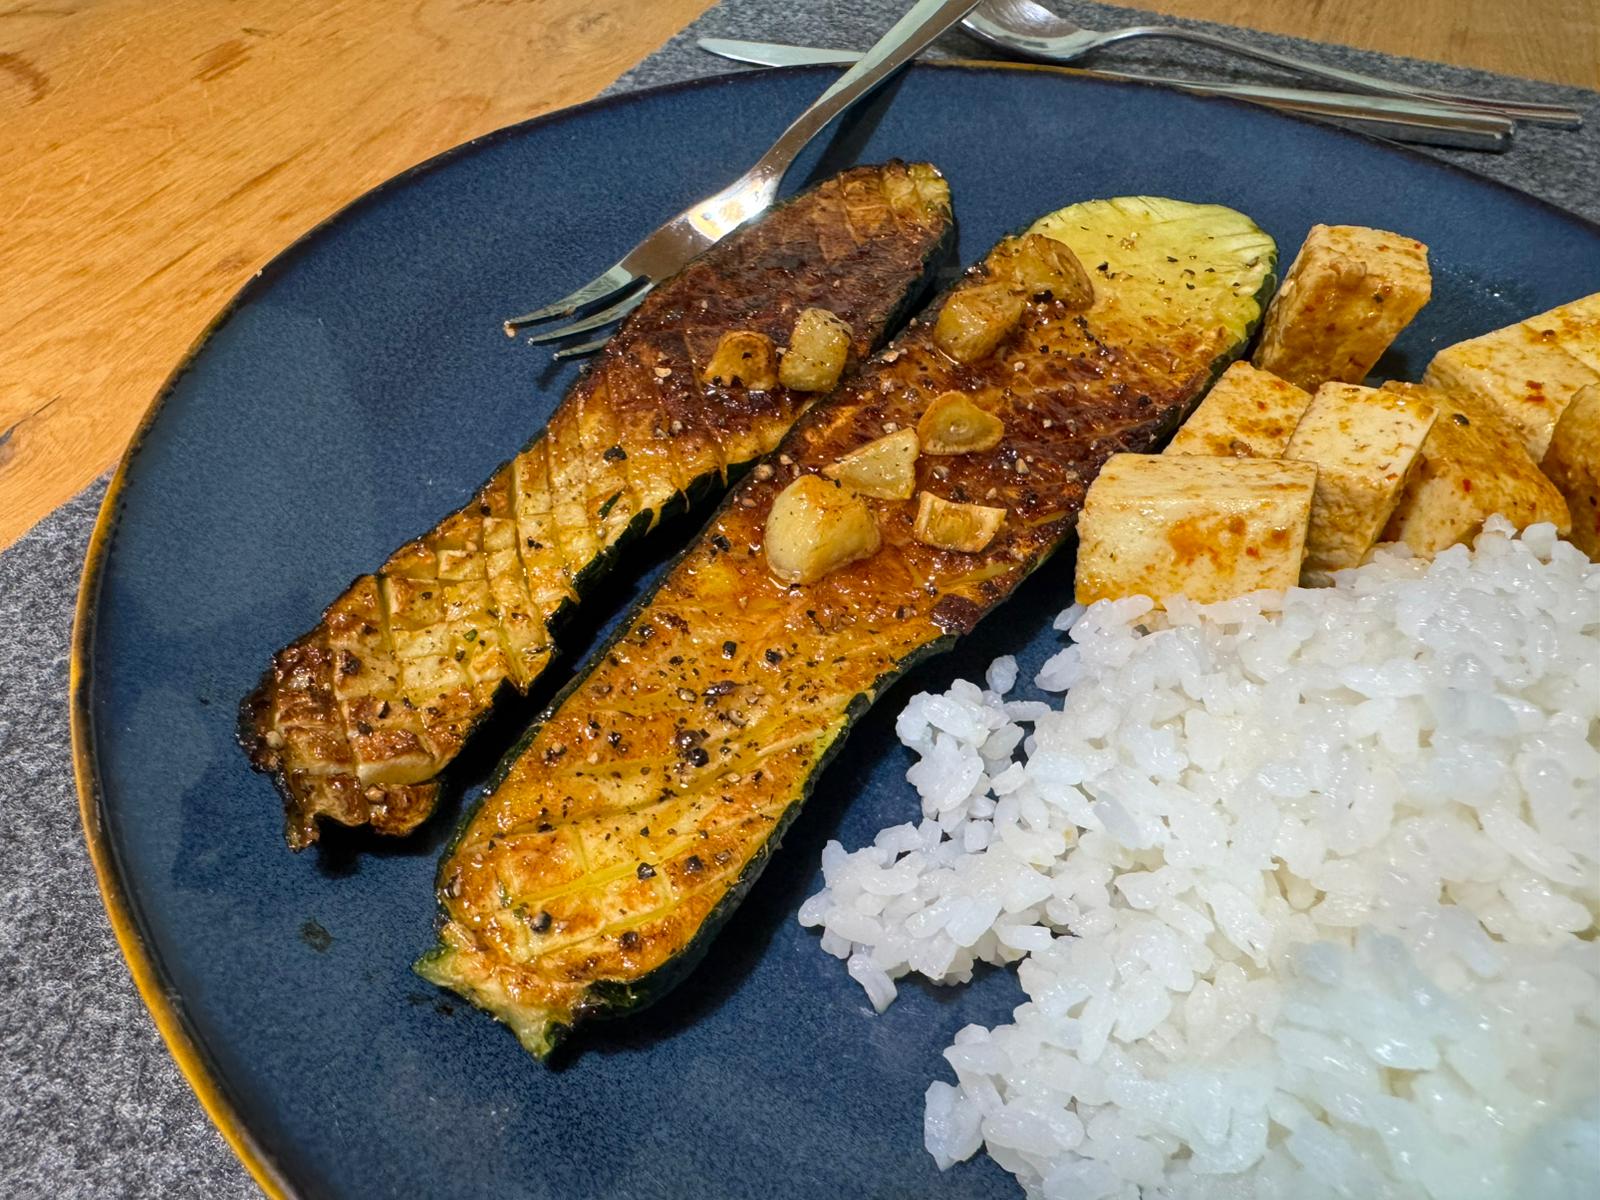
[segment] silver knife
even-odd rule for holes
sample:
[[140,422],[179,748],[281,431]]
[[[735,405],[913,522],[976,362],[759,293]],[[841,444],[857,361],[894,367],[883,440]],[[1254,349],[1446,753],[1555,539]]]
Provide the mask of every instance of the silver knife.
[[[1370,133],[1412,143],[1501,152],[1509,150],[1514,122],[1499,116],[1377,95],[1195,80],[1066,67],[1043,67],[1083,77],[1166,86],[1202,95],[1222,96],[1254,102],[1274,109],[1355,125]],[[847,65],[859,60],[859,53],[843,50],[707,37],[697,43],[702,50],[730,60],[764,66]]]

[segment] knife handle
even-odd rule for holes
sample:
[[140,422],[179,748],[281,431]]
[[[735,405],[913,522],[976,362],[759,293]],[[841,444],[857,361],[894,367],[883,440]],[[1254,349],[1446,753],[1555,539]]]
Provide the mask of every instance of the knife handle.
[[1502,152],[1510,148],[1514,124],[1510,119],[1490,113],[1457,109],[1443,105],[1372,95],[1139,76],[1118,72],[1101,72],[1100,76],[1180,88],[1195,94],[1219,96],[1249,101],[1282,111],[1331,120],[1389,138],[1421,144]]
[[[1504,153],[1509,148],[1515,123],[1502,115],[1461,109],[1441,102],[1369,94],[1137,75],[1132,73],[1046,65],[1036,68],[1092,78],[1166,86],[1202,95],[1216,95],[1251,102],[1281,111],[1321,119],[1399,141]],[[865,57],[857,52],[705,37],[698,42],[706,52],[736,61],[775,67],[806,65],[859,65]],[[973,62],[969,65],[1010,65],[992,62]]]

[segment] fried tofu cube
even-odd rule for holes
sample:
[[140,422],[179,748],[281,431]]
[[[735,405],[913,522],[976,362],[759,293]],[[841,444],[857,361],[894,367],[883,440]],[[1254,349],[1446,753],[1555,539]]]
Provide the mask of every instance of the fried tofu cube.
[[1285,458],[1312,463],[1318,468],[1302,581],[1309,587],[1330,584],[1332,572],[1360,564],[1385,527],[1403,493],[1422,446],[1435,420],[1435,408],[1417,397],[1342,383],[1328,383],[1319,388],[1285,451]]
[[1600,562],[1600,387],[1590,386],[1578,392],[1567,406],[1556,425],[1542,465],[1543,470],[1564,497],[1570,512],[1571,524],[1570,540],[1593,561]]
[[1566,502],[1528,454],[1516,429],[1492,406],[1467,396],[1456,397],[1422,385],[1389,383],[1383,389],[1414,397],[1436,408],[1437,417],[1419,452],[1419,460],[1382,535],[1382,541],[1402,541],[1420,556],[1430,556],[1456,543],[1470,543],[1488,517],[1499,513],[1520,529],[1539,522],[1551,522],[1564,534],[1570,527]]
[[1088,491],[1078,527],[1079,543],[1076,570],[1076,598],[1080,603],[1143,594],[1157,600],[1179,594],[1206,604],[1258,590],[1292,588],[1299,579],[1317,472],[1309,463],[1251,458],[1118,454],[1110,458]]
[[1281,456],[1297,424],[1311,400],[1311,393],[1240,360],[1229,366],[1166,447],[1164,454],[1272,458]]
[[1595,292],[1526,320],[1520,323],[1542,340],[1556,344],[1591,370],[1600,373],[1600,292]]
[[1358,226],[1313,225],[1267,312],[1253,364],[1309,391],[1328,381],[1359,383],[1431,296],[1431,277],[1425,244],[1394,233]]
[[1535,461],[1541,460],[1549,446],[1554,427],[1575,394],[1584,387],[1600,384],[1600,293],[1573,302],[1530,319],[1442,349],[1433,357],[1422,382],[1453,394],[1470,396],[1496,406],[1520,432],[1525,446]]

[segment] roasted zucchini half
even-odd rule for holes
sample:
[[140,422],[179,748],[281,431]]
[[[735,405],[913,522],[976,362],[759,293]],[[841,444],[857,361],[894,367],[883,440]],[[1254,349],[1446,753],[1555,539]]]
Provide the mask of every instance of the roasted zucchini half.
[[[316,840],[322,818],[403,835],[429,816],[436,803],[439,776],[505,685],[525,690],[551,659],[555,628],[630,540],[654,527],[666,511],[722,490],[732,474],[773,447],[832,372],[865,357],[915,299],[953,230],[947,186],[931,165],[892,163],[846,170],[727,237],[653,292],[614,336],[529,446],[495,473],[467,504],[347,588],[314,629],[279,651],[241,712],[241,740],[256,768],[273,774],[286,803],[286,840],[297,850]],[[774,367],[726,371],[717,362],[746,341],[780,356],[798,327],[808,365],[800,388],[778,384]],[[820,347],[818,327],[835,338]]]
[[[1272,284],[1276,250],[1269,236],[1232,209],[1143,197],[1081,203],[1042,219],[1031,229],[1068,246],[1087,269],[1095,296],[1023,293],[1019,311],[1002,299],[1006,242],[830,398],[809,410],[778,448],[729,496],[705,530],[509,756],[441,862],[441,941],[417,966],[425,978],[454,989],[508,1024],[528,1050],[542,1057],[577,1020],[631,1011],[681,978],[749,887],[852,722],[903,670],[969,630],[1071,535],[1088,485],[1111,453],[1154,450],[1250,337]],[[1005,510],[1000,525],[963,551],[917,538],[917,498],[802,496],[852,541],[805,584],[775,576],[766,536],[794,537],[788,521],[769,522],[776,499],[810,478],[847,490],[827,469],[887,435],[917,427],[929,404],[957,390],[1004,427],[998,445],[914,459],[915,490],[951,504]],[[985,355],[969,358],[980,307],[1008,325]],[[939,315],[952,303],[964,318],[955,354],[939,348]],[[854,504],[866,505],[878,526],[879,546],[864,557]],[[962,302],[977,289],[984,305]]]

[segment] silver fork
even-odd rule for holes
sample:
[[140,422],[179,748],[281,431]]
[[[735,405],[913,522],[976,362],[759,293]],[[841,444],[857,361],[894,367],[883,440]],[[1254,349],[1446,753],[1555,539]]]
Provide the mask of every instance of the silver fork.
[[[627,293],[608,306],[581,319],[528,337],[530,342],[551,341],[602,328],[634,310],[655,285],[743,223],[769,208],[790,165],[808,142],[834,118],[871,91],[975,7],[977,0],[919,0],[859,61],[801,113],[751,169],[723,189],[694,203],[650,234],[610,268],[558,301],[504,322],[509,336],[532,324],[573,315],[578,310]],[[555,357],[565,358],[591,352],[605,342],[601,340],[562,349]]]
[[1089,30],[1057,15],[1033,0],[987,0],[963,22],[965,29],[982,41],[1034,60],[1062,63],[1072,61],[1092,51],[1117,42],[1152,37],[1180,40],[1215,48],[1370,93],[1430,101],[1563,128],[1579,128],[1583,122],[1578,111],[1561,105],[1483,98],[1408,86],[1352,71],[1287,56],[1207,32],[1172,26],[1135,26],[1103,31]]

